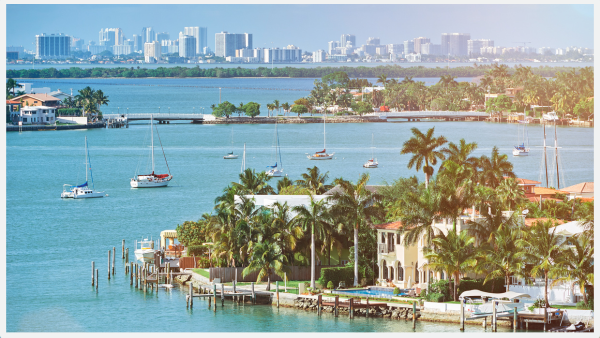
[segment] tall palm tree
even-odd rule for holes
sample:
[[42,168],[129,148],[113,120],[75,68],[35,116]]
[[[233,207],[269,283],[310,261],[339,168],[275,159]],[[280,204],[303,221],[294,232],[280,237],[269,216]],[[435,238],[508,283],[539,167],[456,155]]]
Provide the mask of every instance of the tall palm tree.
[[285,176],[277,182],[277,193],[280,194],[282,190],[283,189],[294,184],[287,176]]
[[311,168],[307,168],[308,172],[301,175],[302,179],[296,180],[296,185],[301,187],[306,188],[314,195],[319,195],[324,193],[332,188],[332,185],[326,183],[328,176],[328,172],[321,174],[319,168],[315,166]]
[[264,171],[257,174],[253,169],[247,168],[244,172],[239,175],[240,183],[232,182],[232,185],[237,189],[240,194],[259,195],[266,195],[275,193],[273,189],[267,182],[272,178],[266,175]]
[[278,242],[282,250],[282,253],[286,256],[289,263],[294,264],[294,259],[295,249],[298,242],[304,235],[301,227],[291,213],[292,209],[288,205],[286,201],[284,204],[277,202],[271,206],[272,214],[270,226],[273,230],[272,238]]
[[565,254],[565,242],[561,240],[557,234],[552,219],[544,222],[538,221],[526,231],[524,237],[516,241],[517,246],[524,250],[526,262],[534,266],[530,272],[534,275],[542,276],[545,282],[544,291],[545,307],[547,308],[549,303],[548,296],[548,281],[549,277],[559,276],[564,270],[561,259]]
[[270,275],[274,273],[283,278],[285,272],[289,272],[285,264],[287,261],[286,256],[282,254],[281,249],[277,243],[273,243],[268,241],[258,243],[253,249],[250,263],[242,272],[242,276],[244,277],[255,271],[259,271],[257,282],[262,281],[266,276],[267,280],[267,286],[266,290],[270,291]]
[[278,100],[274,100],[273,104],[272,106],[274,110],[275,110],[275,109],[280,111],[281,105],[280,106],[280,101]]
[[386,75],[385,74],[381,74],[378,78],[376,82],[377,83],[383,83],[381,84],[385,87],[389,82]]
[[425,245],[429,246],[437,231],[433,224],[441,219],[439,211],[441,195],[434,180],[431,185],[424,190],[421,185],[417,191],[407,193],[404,201],[402,201],[394,206],[398,210],[392,210],[391,213],[398,216],[403,226],[399,229],[398,233],[401,237],[403,242],[406,246],[417,243],[421,238],[425,237]]
[[433,137],[434,127],[430,128],[425,135],[414,126],[411,130],[413,136],[403,144],[401,154],[405,154],[412,153],[413,155],[408,164],[409,169],[415,166],[417,171],[419,171],[424,161],[425,166],[423,168],[426,178],[425,185],[428,187],[430,177],[433,175],[434,169],[430,164],[435,165],[438,159],[442,160],[446,159],[444,155],[440,150],[435,150],[447,142],[445,136]]
[[447,235],[440,233],[432,239],[433,248],[423,248],[424,256],[428,261],[427,265],[434,270],[447,272],[448,276],[453,276],[454,281],[453,294],[453,300],[457,302],[458,298],[456,290],[460,282],[460,276],[474,269],[477,263],[476,256],[476,250],[474,246],[475,239],[464,230],[458,233],[454,227],[449,231]]
[[9,78],[6,83],[6,93],[7,97],[11,92],[14,94],[14,89],[18,87],[23,87],[17,83],[15,79]]
[[268,117],[272,116],[271,115],[271,113],[274,109],[274,105],[269,103],[268,105],[267,103]]
[[492,150],[491,159],[484,155],[480,159],[480,165],[482,170],[480,174],[480,183],[493,188],[497,188],[505,175],[512,178],[517,178],[513,171],[513,164],[508,160],[508,156],[506,154],[500,155],[498,149],[495,145]]
[[371,218],[384,219],[384,210],[380,203],[383,197],[380,194],[369,191],[366,187],[370,177],[368,173],[362,173],[355,185],[350,182],[342,179],[337,179],[335,182],[341,191],[337,191],[329,198],[333,203],[332,212],[334,215],[343,216],[347,221],[347,225],[354,228],[354,286],[357,286],[359,282],[358,278],[358,254],[359,248],[358,237],[359,229],[368,229],[367,227],[371,222]]
[[311,288],[315,289],[315,230],[317,229],[320,231],[327,224],[326,219],[329,218],[328,211],[325,200],[315,201],[312,195],[310,197],[310,204],[307,206],[304,205],[294,206],[292,210],[297,213],[296,219],[303,227],[306,232],[310,227],[311,235]]
[[524,191],[519,187],[516,179],[510,177],[505,179],[501,182],[496,190],[498,195],[502,201],[504,206],[508,208],[510,212],[514,206],[520,205],[526,200]]
[[452,161],[462,166],[466,166],[476,170],[478,163],[478,158],[471,156],[472,152],[477,149],[478,146],[476,142],[466,143],[463,137],[459,142],[459,144],[457,144],[450,142],[447,147],[441,150],[445,155],[447,161]]
[[458,218],[462,213],[464,209],[470,205],[473,200],[474,196],[473,171],[471,168],[461,165],[449,160],[444,163],[443,168],[438,175],[436,181],[440,194],[439,210],[442,216],[450,217],[453,221],[454,226]]
[[290,105],[288,102],[286,102],[281,105],[281,106],[284,111],[284,115],[289,112],[291,106]]
[[588,304],[587,294],[585,290],[585,285],[592,285],[594,282],[594,238],[584,234],[580,234],[567,239],[567,245],[571,246],[565,252],[564,256],[560,257],[563,268],[561,272],[561,277],[557,278],[553,281],[553,285],[560,281],[568,280],[573,281],[573,286],[577,283],[583,296],[585,305]]
[[494,232],[494,243],[491,245],[480,245],[482,249],[478,255],[481,261],[479,265],[483,267],[486,271],[486,276],[484,284],[493,279],[499,277],[504,277],[507,292],[508,292],[510,283],[509,278],[511,275],[516,276],[520,276],[525,266],[524,258],[525,254],[523,250],[516,245],[516,241],[520,238],[521,231],[516,227],[502,226]]

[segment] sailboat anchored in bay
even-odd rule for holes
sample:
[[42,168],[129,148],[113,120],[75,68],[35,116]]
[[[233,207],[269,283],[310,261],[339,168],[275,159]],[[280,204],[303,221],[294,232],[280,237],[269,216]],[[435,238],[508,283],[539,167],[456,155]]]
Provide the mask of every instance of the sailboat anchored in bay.
[[157,129],[157,133],[167,168],[169,174],[155,174],[154,146],[153,139],[153,115],[151,115],[150,123],[151,139],[151,151],[152,173],[143,175],[137,175],[131,179],[130,184],[132,188],[147,188],[164,187],[168,186],[169,182],[173,177],[170,172],[162,144],[160,141],[160,137]]
[[332,159],[335,153],[335,152],[330,154],[326,153],[326,133],[325,128],[326,114],[326,110],[323,115],[324,131],[324,149],[321,151],[316,152],[312,155],[307,154],[307,158],[310,160],[328,160]]

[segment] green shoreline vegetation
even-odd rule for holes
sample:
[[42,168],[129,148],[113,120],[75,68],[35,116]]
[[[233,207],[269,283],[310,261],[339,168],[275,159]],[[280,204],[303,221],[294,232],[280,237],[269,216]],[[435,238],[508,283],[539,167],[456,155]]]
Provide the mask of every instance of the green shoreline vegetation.
[[[515,177],[512,163],[494,147],[489,155],[471,156],[478,144],[461,139],[459,143],[450,142],[443,136],[434,136],[434,127],[424,132],[412,127],[412,137],[403,144],[401,153],[412,156],[407,166],[425,175],[421,183],[417,177],[401,178],[375,191],[366,188],[370,175],[363,173],[355,183],[338,177],[329,183],[329,173],[321,173],[318,167],[308,168],[298,181],[283,177],[273,187],[266,173],[247,169],[239,175],[239,182],[231,182],[215,200],[214,213],[206,213],[197,221],[187,221],[177,227],[178,240],[197,258],[199,267],[243,267],[242,276],[258,271],[257,282],[265,281],[269,292],[271,273],[282,277],[290,271],[289,266],[312,266],[311,258],[318,251],[323,264],[331,265],[332,253],[341,260],[343,250],[349,249],[348,262],[345,266],[322,268],[320,280],[311,279],[309,291],[313,293],[344,280],[348,287],[372,285],[376,277],[377,234],[372,225],[398,221],[403,224],[398,230],[402,245],[411,246],[420,241],[431,270],[442,273],[446,278],[433,282],[427,290],[421,290],[420,299],[437,302],[456,301],[461,291],[476,289],[492,292],[503,292],[511,276],[525,279],[527,283],[541,276],[550,287],[558,281],[567,281],[574,288],[576,282],[584,298],[578,308],[593,308],[593,255],[594,251],[593,220],[593,201],[569,200],[566,196],[558,194],[540,205],[526,198]],[[311,196],[308,205],[291,207],[286,203],[274,203],[271,207],[259,206],[247,195],[276,195],[290,192]],[[564,240],[553,231],[559,220],[581,222],[582,233]],[[458,219],[474,206],[483,216],[458,231]],[[532,226],[526,226],[517,216],[527,209],[529,218],[547,218],[535,221]],[[448,218],[452,224],[446,235],[432,225]],[[336,186],[335,191],[325,200],[315,201],[312,196],[322,195]],[[464,277],[468,273],[475,273],[486,278],[474,279]],[[538,303],[548,304],[548,289],[543,298]]]

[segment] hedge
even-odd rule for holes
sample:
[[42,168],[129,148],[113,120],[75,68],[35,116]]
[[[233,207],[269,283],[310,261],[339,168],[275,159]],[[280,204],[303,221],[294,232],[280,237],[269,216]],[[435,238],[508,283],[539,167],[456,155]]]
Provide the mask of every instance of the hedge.
[[209,251],[209,246],[205,245],[192,245],[187,247],[187,254],[189,257],[194,256],[201,256],[206,255]]
[[[322,268],[320,277],[317,282],[322,285],[328,285],[329,282],[332,282],[335,287],[338,287],[340,282],[343,281],[347,287],[352,286],[354,282],[354,267],[334,267],[330,268]],[[362,277],[360,271],[359,272],[359,279]]]
[[82,112],[82,109],[80,108],[62,108],[57,110],[57,114],[60,116],[81,116]]
[[486,292],[494,293],[498,293],[505,292],[505,282],[504,277],[500,277],[488,281],[487,283],[483,284],[484,279],[464,279],[460,280],[460,283],[457,288],[457,295],[460,295],[462,292],[475,289]]

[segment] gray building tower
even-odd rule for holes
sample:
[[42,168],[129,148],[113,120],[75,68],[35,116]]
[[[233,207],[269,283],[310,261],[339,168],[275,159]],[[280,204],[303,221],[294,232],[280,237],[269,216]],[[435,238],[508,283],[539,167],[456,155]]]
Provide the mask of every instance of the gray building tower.
[[355,35],[349,34],[342,34],[341,37],[341,41],[340,39],[341,44],[340,47],[347,47],[347,44],[350,43],[352,47],[356,47],[356,39]]
[[450,55],[463,56],[468,55],[468,45],[467,41],[470,40],[470,33],[442,33],[441,44],[442,54]]
[[145,45],[145,43],[150,42],[152,42],[156,40],[156,34],[152,27],[145,27],[143,28],[142,29],[142,35],[141,33],[142,41],[142,45]]
[[224,57],[231,56],[235,56],[235,52],[237,49],[241,49],[245,48],[252,49],[252,34],[245,33],[243,34],[236,34],[230,33],[223,31],[223,32],[215,34],[215,56]]
[[71,37],[63,34],[54,34],[46,35],[45,33],[35,36],[36,44],[36,50],[35,59],[65,59],[71,56],[70,55]]

